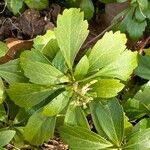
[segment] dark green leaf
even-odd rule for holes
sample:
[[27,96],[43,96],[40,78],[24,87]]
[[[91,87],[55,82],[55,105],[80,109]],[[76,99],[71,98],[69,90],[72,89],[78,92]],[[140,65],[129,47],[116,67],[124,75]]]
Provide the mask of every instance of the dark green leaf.
[[57,89],[55,88],[42,86],[34,84],[26,83],[17,83],[19,84],[11,85],[10,87],[7,91],[8,94],[13,102],[21,107],[30,107],[35,105],[39,103],[43,100],[47,98],[50,95]]
[[38,145],[43,144],[44,141],[48,141],[50,139],[48,138],[53,138],[54,131],[56,118],[55,116],[51,117],[47,117],[42,114],[42,112],[38,111],[36,112],[30,117],[26,126],[25,125],[24,134],[25,140],[29,141],[32,145]]
[[56,97],[48,104],[44,107],[43,114],[47,116],[53,116],[59,114],[67,105],[70,99],[68,92],[64,91],[66,92],[64,92],[60,94]]
[[135,74],[145,79],[150,80],[150,64],[149,66],[150,62],[150,56],[146,55],[145,56],[139,55],[138,56],[138,64],[139,62],[137,69],[135,70]]
[[0,77],[1,77],[7,81],[5,82],[8,82],[10,84],[18,83],[19,82],[23,82],[27,81],[27,80],[22,73],[21,70],[19,63],[19,59],[14,59],[16,60],[12,60],[7,63],[0,65]]
[[47,0],[37,0],[39,1],[35,0],[24,0],[24,1],[29,8],[33,9],[40,10],[48,8],[49,4],[49,1]]
[[7,130],[5,131],[0,131],[0,147],[2,147],[9,143],[11,141],[15,134],[15,131],[11,130]]
[[[110,100],[108,104],[107,105],[103,105],[102,103],[97,100],[98,101],[93,101],[90,105],[91,111],[92,116],[93,116],[95,122],[94,123],[99,132],[102,129],[108,137],[116,146],[120,147],[123,139],[124,133],[124,115],[123,110],[121,106],[115,98],[114,100]],[[98,120],[95,121],[96,117]],[[97,116],[94,116],[92,115],[96,115]],[[100,125],[100,130],[99,128]]]
[[123,150],[148,150],[146,149],[150,148],[150,128],[144,130],[134,133],[136,134],[131,135],[131,138],[130,136],[128,142],[124,145]]
[[87,121],[84,111],[80,108],[82,107],[76,106],[74,106],[70,104],[67,110],[65,117],[65,123],[69,125],[84,127],[88,129],[90,128],[88,124],[88,121]]
[[107,149],[107,148],[112,146],[112,144],[108,141],[103,138],[95,133],[88,130],[89,129],[79,127],[63,126],[64,127],[60,127],[60,135],[62,139],[63,139],[65,143],[69,144],[70,149],[73,150],[94,150]]

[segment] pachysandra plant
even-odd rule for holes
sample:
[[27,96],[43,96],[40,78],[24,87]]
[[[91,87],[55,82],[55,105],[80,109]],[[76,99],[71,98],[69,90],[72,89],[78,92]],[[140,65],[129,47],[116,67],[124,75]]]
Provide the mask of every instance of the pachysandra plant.
[[[53,137],[56,121],[63,119],[65,126],[60,128],[60,132],[63,139],[69,143],[71,149],[82,149],[81,145],[82,146],[86,146],[83,149],[106,149],[107,147],[121,148],[124,137],[124,114],[122,109],[117,100],[111,99],[114,97],[124,88],[124,84],[130,77],[130,76],[137,65],[137,53],[126,49],[126,44],[127,40],[125,34],[123,34],[118,31],[114,33],[112,31],[105,33],[105,35],[76,63],[75,59],[81,47],[88,35],[88,23],[84,20],[84,16],[80,9],[73,8],[64,10],[63,14],[58,16],[57,27],[52,31],[47,31],[46,35],[37,37],[34,41],[34,48],[30,51],[25,51],[21,54],[20,58],[9,63],[18,65],[18,60],[21,65],[10,71],[14,75],[16,73],[15,80],[11,80],[9,88],[7,92],[12,101],[21,108],[25,108],[26,111],[30,110],[33,114],[29,119],[27,124],[24,129],[24,138],[32,144],[37,145],[41,144],[49,139]],[[95,125],[100,135],[98,135],[90,131],[90,127],[86,118],[87,112],[91,114]],[[12,77],[5,75],[8,71],[5,64],[0,66],[4,70],[0,71],[0,76],[8,81]],[[83,135],[83,141],[78,141],[80,134]],[[102,103],[110,101],[106,108]],[[112,110],[121,112],[117,115]],[[100,121],[100,117],[103,117],[104,122]],[[24,71],[24,76],[18,76]],[[89,143],[86,145],[85,137]],[[74,141],[70,141],[74,135]],[[75,147],[77,143],[79,147]],[[23,69],[19,69],[20,66]]]

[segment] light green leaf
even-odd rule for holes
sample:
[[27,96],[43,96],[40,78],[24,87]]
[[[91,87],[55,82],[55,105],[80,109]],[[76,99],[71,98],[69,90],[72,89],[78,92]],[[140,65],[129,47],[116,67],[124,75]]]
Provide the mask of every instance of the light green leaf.
[[[103,130],[107,136],[116,146],[120,147],[123,139],[124,133],[124,117],[123,110],[121,106],[117,100],[118,99],[113,99],[112,101],[111,99],[107,105],[103,105],[100,101],[93,101],[90,105],[92,117],[95,118],[95,117],[99,120],[93,123],[96,124],[96,127],[99,128],[100,125],[100,130],[98,128],[98,132],[99,131]],[[94,115],[95,115],[97,116],[93,116]],[[93,120],[95,121],[95,119]]]
[[0,131],[0,147],[2,147],[9,143],[11,141],[15,134],[15,131],[11,130],[7,130],[5,131]]
[[10,11],[13,12],[14,15],[18,14],[19,12],[20,14],[20,11],[23,7],[23,0],[6,0],[7,6]]
[[[68,78],[61,72],[49,63],[47,59],[41,54],[38,54],[41,52],[37,51],[31,51],[30,53],[28,52],[24,52],[21,56],[20,60],[21,62],[21,66],[23,69],[24,70],[24,74],[29,78],[32,83],[43,85],[52,85],[60,83],[68,82]],[[30,55],[31,53],[33,57],[30,57]],[[36,52],[36,56],[35,54]]]
[[20,58],[21,60],[21,64],[22,66],[22,62],[26,62],[30,61],[35,62],[39,62],[48,64],[52,64],[51,63],[42,53],[43,52],[39,52],[41,51],[35,49],[31,49],[31,51],[25,51],[21,54]]
[[137,69],[135,70],[135,74],[145,79],[150,80],[150,64],[149,66],[150,62],[150,56],[146,55],[145,56],[139,55],[138,56],[138,64],[139,62]]
[[134,133],[136,134],[131,135],[131,138],[130,136],[128,142],[124,145],[123,150],[148,150],[146,149],[150,148],[150,128],[144,130]]
[[89,61],[86,55],[84,56],[83,56],[77,65],[75,69],[74,75],[75,77],[75,79],[80,80],[78,79],[83,79],[86,75],[88,73],[89,65]]
[[120,56],[117,60],[116,60],[110,64],[103,68],[98,72],[94,75],[96,77],[101,76],[117,78],[125,81],[128,79],[133,71],[137,66],[137,52],[132,52],[127,50],[121,55]]
[[55,116],[51,117],[47,117],[42,114],[42,112],[38,111],[36,112],[30,117],[26,126],[25,125],[24,134],[25,140],[29,141],[32,145],[38,145],[43,144],[43,142],[47,141],[51,138],[53,138],[54,130],[55,126],[56,118]]
[[24,82],[28,79],[26,79],[21,71],[21,69],[19,63],[19,59],[14,59],[16,60],[12,60],[7,63],[0,65],[0,77],[6,80],[6,82],[9,82],[7,83],[12,84],[20,82]]
[[90,54],[89,56],[90,68],[90,72],[93,71],[97,71],[97,70],[102,68],[110,64],[119,57],[122,52],[126,49],[126,45],[127,39],[125,35],[125,34],[120,33],[120,31],[118,31],[114,33],[111,31],[106,33],[105,34],[102,39],[99,40],[92,49]]
[[4,101],[5,97],[5,89],[2,79],[0,77],[0,104]]
[[74,60],[78,52],[86,38],[89,32],[87,29],[88,27],[88,22],[83,20],[84,18],[83,12],[80,12],[80,9],[72,8],[67,10],[64,10],[63,15],[59,15],[57,21],[57,28],[54,29],[55,33],[58,44],[62,53],[69,68],[71,70],[74,63]]
[[70,149],[73,150],[98,150],[103,149],[103,150],[108,148],[109,147],[113,146],[110,142],[104,139],[104,138],[93,132],[88,130],[88,129],[80,127],[62,126],[64,127],[60,127],[60,135],[64,142],[68,144]]
[[65,122],[64,120],[65,124],[66,124],[74,126],[78,126],[83,127],[89,129],[90,129],[89,124],[88,126],[88,121],[87,121],[84,111],[80,108],[82,107],[72,105],[70,104],[67,110],[65,117]]
[[45,99],[50,95],[56,90],[56,88],[48,87],[43,86],[34,84],[26,83],[17,83],[19,84],[11,85],[10,87],[7,91],[7,92],[9,96],[13,102],[21,107],[31,107],[39,103]]
[[80,6],[81,10],[85,11],[84,12],[84,15],[87,20],[89,20],[93,17],[94,11],[94,6],[92,0],[81,0],[79,8]]
[[49,4],[49,1],[47,0],[24,0],[24,1],[29,8],[33,9],[40,10],[48,8]]
[[55,31],[49,30],[48,30],[45,35],[41,36],[41,35],[38,36],[33,40],[34,44],[33,43],[34,48],[40,51],[51,59],[53,59],[56,54],[57,53],[59,49],[56,38],[54,32]]
[[6,44],[0,41],[0,57],[4,56],[8,51],[9,49]]
[[43,114],[47,116],[53,116],[58,114],[66,107],[68,103],[70,98],[68,94],[68,92],[64,91],[66,92],[64,92],[60,94],[56,97],[48,104],[44,107]]
[[120,81],[115,79],[98,79],[98,83],[97,81],[93,86],[93,89],[97,94],[98,97],[104,98],[108,98],[115,97],[118,93],[119,92],[123,89],[124,85],[125,84],[120,83]]

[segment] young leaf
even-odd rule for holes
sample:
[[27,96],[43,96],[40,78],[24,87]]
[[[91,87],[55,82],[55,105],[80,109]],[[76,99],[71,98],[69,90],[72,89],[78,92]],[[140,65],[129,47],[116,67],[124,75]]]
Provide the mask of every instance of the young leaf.
[[5,98],[5,89],[2,79],[0,77],[0,105],[2,103]]
[[136,149],[142,150],[146,150],[150,148],[150,128],[144,130],[134,133],[136,134],[131,135],[131,138],[129,135],[129,139],[128,142],[124,145],[123,150],[138,150]]
[[9,143],[11,141],[15,134],[15,131],[11,130],[7,130],[5,131],[0,131],[0,147],[2,147]]
[[10,61],[7,63],[0,65],[0,77],[6,80],[6,82],[8,82],[10,84],[18,83],[19,82],[23,82],[27,81],[27,80],[22,73],[21,70],[19,63],[19,59],[15,59],[15,60]]
[[47,117],[42,114],[42,112],[38,111],[36,112],[30,117],[26,126],[25,125],[24,134],[25,140],[29,141],[32,145],[38,145],[43,144],[44,141],[48,141],[50,139],[48,138],[53,138],[53,134],[55,126],[56,118],[55,116],[51,117]]
[[[116,146],[120,147],[123,139],[124,133],[124,117],[123,110],[121,106],[118,102],[117,99],[115,99],[110,101],[109,102],[107,105],[104,105],[98,101],[93,101],[90,105],[91,110],[92,114],[93,118],[97,117],[95,118],[99,119],[93,124],[96,124],[97,129],[100,125],[100,130],[102,129],[108,137]],[[95,116],[93,116],[93,115],[97,115]]]
[[82,107],[76,106],[74,106],[70,104],[67,110],[65,117],[65,122],[64,120],[65,124],[66,124],[74,126],[78,126],[83,127],[89,129],[90,129],[89,124],[88,126],[88,121],[87,121],[84,111],[80,108]]
[[68,91],[67,93],[66,91],[62,93],[56,97],[48,104],[44,107],[43,114],[46,116],[54,116],[61,112],[67,105],[69,101],[70,97],[68,95]]
[[39,1],[35,0],[24,0],[24,1],[29,8],[33,9],[40,10],[48,8],[49,4],[49,1],[47,0],[37,0]]
[[51,59],[53,59],[56,54],[57,53],[59,49],[56,38],[54,32],[55,31],[48,30],[45,35],[41,36],[41,35],[36,37],[33,41],[34,41],[34,45],[33,45],[35,49],[39,50],[40,51]]
[[10,87],[7,91],[8,94],[13,102],[21,107],[31,107],[39,103],[50,95],[55,91],[55,88],[42,86],[40,85],[33,84],[27,83],[17,83],[19,84],[11,85]]
[[125,81],[128,79],[133,71],[137,66],[137,52],[126,51],[121,55],[120,56],[117,60],[116,60],[110,64],[101,69],[101,70],[94,75],[95,77],[102,76],[117,78]]
[[59,128],[61,138],[65,141],[64,142],[68,144],[71,150],[99,150],[103,149],[103,150],[108,148],[109,147],[113,146],[110,142],[106,140],[97,134],[85,128],[79,127],[63,126],[64,127],[60,127],[60,130]]
[[75,79],[80,80],[78,79],[83,79],[85,77],[88,72],[89,66],[89,61],[86,55],[84,56],[83,56],[77,65],[75,69],[74,75]]
[[93,89],[95,93],[96,92],[98,97],[104,98],[108,98],[115,97],[118,93],[119,92],[123,89],[124,85],[125,84],[120,83],[120,81],[115,79],[99,79],[98,82],[97,82],[93,85]]
[[84,19],[83,12],[80,12],[80,9],[70,8],[72,9],[64,10],[63,15],[59,15],[57,21],[57,28],[54,30],[58,44],[63,55],[68,66],[71,71],[73,66],[74,60],[79,50],[86,38],[89,32],[87,29],[88,28],[88,24],[87,21],[82,20]]
[[102,39],[99,40],[92,49],[90,54],[88,58],[89,59],[90,67],[90,72],[95,71],[104,67],[110,64],[119,57],[122,52],[126,49],[126,45],[127,39],[125,35],[126,34],[121,34],[120,31],[114,33],[111,31],[106,33],[105,34]]
[[19,12],[20,14],[20,11],[23,7],[23,0],[6,0],[7,6],[10,11],[13,12],[14,15],[18,14]]
[[9,50],[6,44],[0,41],[0,57],[4,56],[8,51]]

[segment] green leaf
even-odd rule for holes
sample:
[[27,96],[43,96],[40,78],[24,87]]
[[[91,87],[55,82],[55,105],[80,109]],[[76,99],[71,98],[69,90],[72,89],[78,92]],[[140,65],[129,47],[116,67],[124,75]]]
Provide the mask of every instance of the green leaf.
[[134,126],[133,130],[133,133],[144,130],[150,128],[150,118],[145,118],[141,120]]
[[6,44],[0,41],[0,57],[4,56],[8,51],[9,49]]
[[82,107],[72,105],[70,104],[67,110],[65,117],[65,122],[64,120],[65,124],[66,124],[74,126],[78,126],[83,127],[89,129],[90,129],[89,124],[88,126],[88,121],[87,121],[84,111],[80,108]]
[[40,51],[51,59],[53,59],[56,54],[57,53],[59,49],[56,38],[54,32],[55,31],[48,30],[45,35],[41,36],[41,35],[38,36],[33,40],[34,44],[33,43],[34,48]]
[[30,117],[26,126],[25,125],[24,134],[25,140],[29,141],[32,145],[38,145],[43,144],[43,142],[47,141],[51,138],[53,138],[54,131],[56,119],[55,115],[54,117],[47,117],[42,114],[42,112],[38,111],[36,112]]
[[5,89],[2,79],[0,77],[0,104],[4,101],[5,97]]
[[127,50],[121,54],[119,58],[110,64],[103,68],[98,72],[94,75],[96,77],[101,76],[117,78],[125,81],[128,79],[133,71],[137,66],[137,52],[132,52],[128,50]]
[[23,7],[23,0],[6,0],[7,6],[10,11],[13,12],[14,16],[15,15],[19,13],[20,13],[20,12]]
[[145,115],[148,111],[148,107],[147,109],[146,106],[144,104],[137,100],[133,98],[134,99],[128,99],[127,101],[123,106],[126,113],[131,120],[134,120],[140,118]]
[[92,1],[90,0],[81,0],[79,8],[80,6],[81,10],[82,10],[84,11],[84,15],[87,20],[89,20],[93,17],[94,11],[94,6]]
[[69,94],[68,96],[68,92],[64,91],[66,92],[64,92],[60,94],[56,97],[48,104],[44,107],[43,114],[47,116],[53,116],[59,114],[67,105],[70,99]]
[[0,121],[4,121],[6,116],[6,112],[4,107],[1,103],[0,106]]
[[99,40],[92,49],[90,54],[89,57],[90,68],[90,72],[95,71],[104,67],[110,64],[119,57],[122,52],[126,49],[126,45],[127,39],[125,35],[126,34],[121,34],[120,31],[114,33],[112,31],[105,33],[105,34],[102,39]]
[[18,83],[19,82],[23,82],[27,81],[27,80],[22,73],[21,70],[19,63],[19,59],[14,59],[16,60],[12,60],[7,63],[0,65],[0,77],[6,80],[6,82],[8,82],[10,84]]
[[97,81],[93,86],[93,90],[97,93],[97,97],[106,98],[108,98],[115,97],[118,93],[119,92],[123,89],[124,85],[125,84],[120,83],[120,81],[115,79],[98,79],[98,83]]
[[105,149],[112,146],[112,144],[108,141],[103,138],[97,134],[88,130],[88,129],[80,127],[62,126],[64,127],[60,127],[59,132],[60,130],[60,135],[64,142],[68,144],[70,149],[73,150],[96,150]]
[[143,35],[143,31],[144,32],[147,25],[147,21],[145,20],[142,22],[135,21],[137,20],[134,18],[127,24],[127,30],[131,38],[135,40],[139,40],[137,39],[139,38]]
[[9,143],[11,141],[15,134],[15,131],[11,130],[7,130],[5,131],[0,131],[0,147],[2,147]]
[[21,61],[21,65],[22,63],[22,62],[26,62],[30,61],[35,62],[39,62],[48,64],[52,64],[51,63],[42,53],[43,52],[39,52],[41,51],[35,49],[31,49],[31,51],[24,51],[21,55],[20,57]]
[[17,83],[19,84],[11,85],[10,87],[7,91],[7,92],[9,96],[13,102],[21,107],[31,107],[39,103],[45,99],[50,95],[56,90],[56,88],[41,86],[42,85],[38,85],[27,83]]
[[65,74],[67,73],[68,69],[66,65],[65,60],[61,52],[62,51],[58,51],[55,57],[52,62],[53,65],[59,70]]
[[[120,147],[123,139],[124,133],[124,117],[123,110],[121,106],[117,100],[118,99],[113,99],[115,100],[110,100],[108,104],[107,105],[103,105],[101,102],[97,101],[93,101],[90,105],[92,117],[99,119],[94,123],[96,126],[96,128],[99,128],[100,125],[100,130],[98,129],[99,132],[102,129],[108,137],[116,146]],[[94,115],[96,115],[96,116],[92,116]],[[95,119],[93,120],[95,121]]]
[[64,10],[63,15],[59,15],[57,21],[57,28],[54,29],[55,33],[58,44],[62,53],[69,68],[71,70],[74,63],[74,60],[78,52],[86,38],[89,32],[87,29],[88,27],[88,22],[83,20],[84,18],[83,12],[80,12],[80,9],[72,8],[67,10]]
[[89,61],[86,55],[84,56],[83,56],[77,65],[75,69],[74,75],[75,79],[80,80],[78,79],[83,79],[85,77],[88,72],[89,66]]
[[[21,67],[23,68],[25,76],[29,78],[32,83],[43,85],[52,85],[61,83],[68,82],[69,79],[61,72],[53,66],[47,62],[43,62],[43,58],[41,63],[41,59],[39,63],[39,61],[35,61],[37,58],[33,56],[32,60],[31,60],[27,57],[26,56],[23,52],[23,54],[21,56]],[[46,61],[45,58],[44,61]]]
[[49,1],[47,0],[24,0],[24,1],[29,8],[33,9],[40,10],[48,8],[49,4]]
[[145,79],[150,80],[150,65],[149,67],[150,61],[150,56],[146,55],[145,56],[139,55],[138,56],[138,66],[136,70],[135,69],[135,74]]
[[134,133],[136,134],[131,135],[131,138],[130,136],[128,142],[124,145],[123,150],[138,150],[136,149],[143,150],[148,150],[146,149],[150,148],[150,128],[144,130]]

